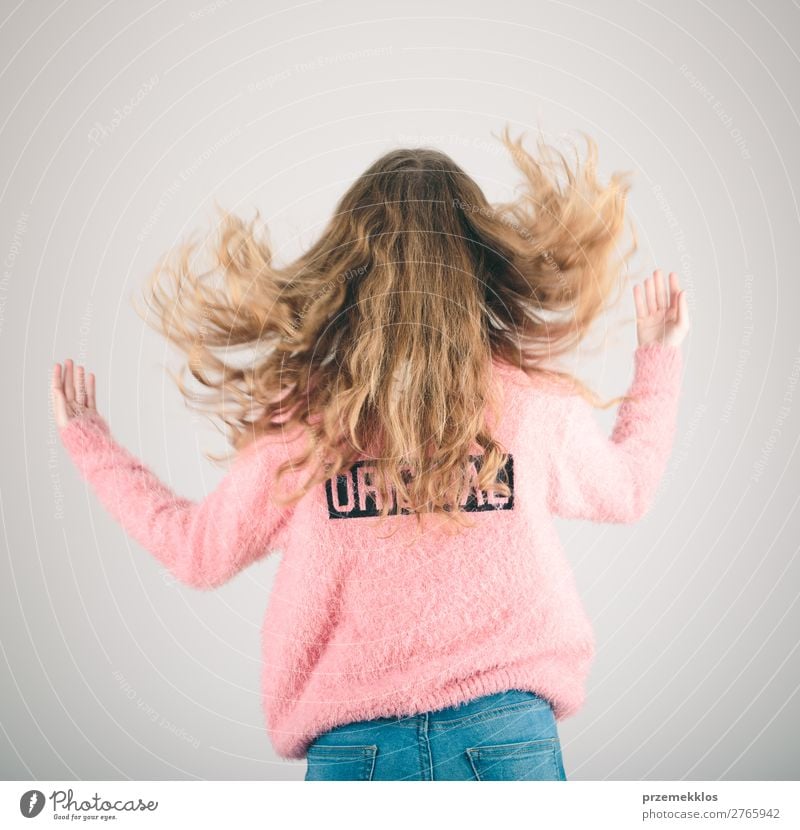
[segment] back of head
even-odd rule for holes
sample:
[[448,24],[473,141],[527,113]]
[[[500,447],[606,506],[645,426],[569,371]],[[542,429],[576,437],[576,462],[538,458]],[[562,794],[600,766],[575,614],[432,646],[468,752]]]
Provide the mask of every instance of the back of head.
[[[510,140],[506,131],[502,137],[526,183],[522,194],[510,203],[490,205],[477,183],[447,155],[433,148],[398,148],[378,157],[344,194],[318,241],[294,261],[280,268],[273,263],[269,242],[237,217],[225,213],[212,267],[199,272],[189,263],[193,244],[183,246],[175,264],[161,265],[152,278],[150,297],[165,334],[191,356],[190,369],[196,378],[240,409],[227,419],[237,449],[260,435],[301,425],[313,439],[295,465],[310,471],[301,493],[364,457],[374,459],[383,512],[442,513],[462,524],[465,520],[458,509],[465,466],[473,444],[482,448],[479,486],[504,491],[496,479],[506,460],[505,450],[493,437],[486,418],[495,406],[490,394],[493,359],[521,367],[530,373],[543,372],[542,361],[571,348],[583,335],[618,281],[619,269],[607,262],[622,226],[626,187],[615,173],[608,188],[599,186],[594,174],[594,143],[587,164],[576,171],[557,153],[569,180],[563,189],[553,169]],[[248,366],[238,367],[214,354],[213,349],[257,346],[257,355]],[[165,274],[173,278],[174,296],[159,284]],[[224,285],[214,287],[209,278],[221,271]]]

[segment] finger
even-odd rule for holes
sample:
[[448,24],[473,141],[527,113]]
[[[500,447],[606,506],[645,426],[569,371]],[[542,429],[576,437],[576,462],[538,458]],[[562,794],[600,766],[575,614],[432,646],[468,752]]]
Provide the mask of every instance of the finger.
[[51,387],[53,394],[55,400],[63,396],[61,368],[61,364],[57,362],[53,365],[53,370],[51,374]]
[[633,288],[634,298],[637,318],[642,318],[646,316],[647,312],[643,289],[640,284],[635,284]]
[[657,311],[657,307],[655,295],[655,287],[653,278],[648,278],[645,283],[648,311],[651,315]]
[[680,328],[681,324],[681,319],[683,308],[683,300],[682,293],[684,292],[679,292],[676,298],[676,303],[677,305],[675,317],[675,323],[676,327]]
[[670,318],[673,319],[677,318],[678,310],[679,286],[676,272],[670,272],[669,277],[669,310]]
[[674,272],[670,272],[669,279],[669,298],[666,316],[666,318],[672,321],[677,320],[678,310],[678,306],[679,290],[676,284],[675,276]]
[[677,273],[673,271],[669,275],[669,288],[671,296],[674,296],[678,294],[680,289],[678,277]]
[[679,303],[679,310],[678,321],[680,326],[688,327],[689,323],[688,301],[686,295],[686,291],[684,290],[680,291]]
[[53,365],[53,369],[51,375],[51,387],[54,393],[58,393],[61,392],[62,379],[61,376],[61,364],[57,362]]
[[657,309],[662,310],[667,308],[666,294],[662,272],[658,269],[655,273],[655,297]]
[[86,401],[86,395],[84,369],[82,365],[76,367],[75,375],[76,379],[75,388],[75,397],[76,403],[82,407],[85,407]]
[[72,403],[75,399],[73,380],[73,365],[72,360],[68,358],[65,362],[64,378],[64,382],[63,386],[65,399],[68,403]]
[[87,405],[92,409],[96,409],[96,398],[95,377],[94,373],[89,373],[87,380]]
[[60,363],[55,363],[53,368],[51,385],[53,397],[54,414],[58,423],[62,423],[66,416],[66,406],[63,389],[63,385],[62,368]]

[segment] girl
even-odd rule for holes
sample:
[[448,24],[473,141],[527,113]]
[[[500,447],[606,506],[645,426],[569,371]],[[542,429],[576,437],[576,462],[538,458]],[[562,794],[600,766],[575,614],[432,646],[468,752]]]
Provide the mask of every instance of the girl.
[[[154,271],[147,294],[163,333],[188,354],[191,373],[210,390],[209,409],[226,423],[236,458],[216,490],[197,502],[179,496],[115,440],[96,406],[95,377],[68,361],[53,368],[54,403],[63,446],[113,517],[179,579],[198,590],[217,587],[271,552],[283,552],[263,627],[263,708],[269,735],[280,757],[307,760],[306,780],[566,779],[557,723],[581,710],[595,640],[552,517],[632,523],[650,509],[675,433],[681,373],[681,343],[689,327],[686,299],[673,272],[666,283],[660,271],[633,288],[638,336],[632,385],[620,406],[611,438],[601,432],[591,410],[598,401],[582,382],[547,362],[577,346],[618,287],[629,252],[615,259],[629,187],[619,173],[603,186],[596,176],[596,145],[587,137],[588,157],[572,163],[540,138],[538,158],[504,130],[501,137],[524,181],[516,200],[495,205],[450,157],[431,148],[398,149],[381,156],[348,189],[317,243],[289,265],[276,265],[268,242],[253,227],[226,213],[208,267],[192,264],[193,241]],[[231,359],[236,348],[251,349],[244,362]]]

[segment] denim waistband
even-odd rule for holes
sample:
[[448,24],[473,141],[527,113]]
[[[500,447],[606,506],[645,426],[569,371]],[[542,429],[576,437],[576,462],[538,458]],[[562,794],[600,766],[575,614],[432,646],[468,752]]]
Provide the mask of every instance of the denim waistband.
[[538,703],[543,707],[550,706],[549,702],[534,692],[526,690],[511,689],[478,697],[459,704],[421,714],[392,717],[382,717],[341,725],[330,730],[331,733],[341,733],[360,729],[367,725],[372,726],[391,724],[403,724],[412,725],[420,719],[427,717],[432,725],[468,717],[496,709],[526,703]]
[[533,691],[512,689],[486,695],[430,713],[439,722],[471,715],[488,710],[522,702],[531,702],[544,700]]

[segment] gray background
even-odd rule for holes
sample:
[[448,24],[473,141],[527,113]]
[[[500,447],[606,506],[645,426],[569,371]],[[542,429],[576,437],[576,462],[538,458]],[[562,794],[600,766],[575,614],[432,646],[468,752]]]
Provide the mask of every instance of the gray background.
[[[150,555],[127,538],[84,486],[59,443],[48,397],[52,363],[70,356],[98,374],[98,404],[118,439],[182,495],[201,499],[226,472],[201,456],[225,448],[223,434],[187,408],[164,368],[177,368],[177,354],[135,314],[132,303],[156,258],[194,228],[211,226],[214,199],[248,217],[259,207],[271,230],[279,259],[288,259],[314,238],[339,195],[379,152],[404,144],[430,143],[452,154],[481,183],[490,199],[508,199],[519,180],[491,131],[541,128],[562,147],[584,128],[600,143],[601,172],[635,170],[629,211],[641,234],[635,268],[677,270],[688,293],[693,329],[684,346],[686,373],[676,446],[654,508],[637,526],[559,525],[599,642],[585,709],[560,725],[567,775],[573,779],[795,779],[799,777],[798,434],[800,351],[798,304],[798,3],[698,2],[430,2],[173,3],[4,3],[0,18],[0,184],[0,357],[3,381],[0,591],[2,612],[0,773],[8,779],[301,779],[305,763],[276,759],[265,734],[259,698],[259,633],[278,554],[207,595],[175,584]],[[566,364],[607,395],[623,392],[632,374],[633,303],[629,293],[612,318],[608,350],[577,354]],[[613,411],[597,415],[610,430]]]

